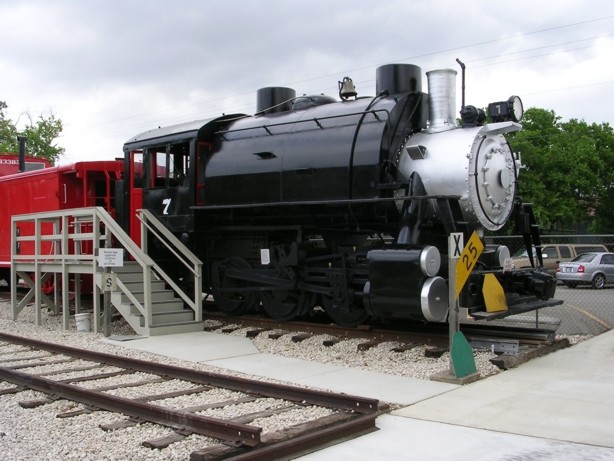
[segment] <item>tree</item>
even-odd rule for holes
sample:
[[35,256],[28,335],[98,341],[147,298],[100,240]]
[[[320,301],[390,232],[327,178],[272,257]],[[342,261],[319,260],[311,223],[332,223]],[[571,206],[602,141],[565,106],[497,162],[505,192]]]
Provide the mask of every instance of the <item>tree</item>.
[[611,210],[614,182],[614,135],[609,124],[591,124],[573,119],[565,123],[552,111],[535,108],[526,111],[523,131],[514,134],[510,140],[515,152],[520,152],[526,168],[519,173],[519,193],[524,201],[533,203],[538,222],[548,232],[560,232],[577,231],[579,226],[588,229],[595,230],[598,223],[603,232],[613,218]]
[[19,147],[17,137],[19,133],[27,138],[26,147],[26,153],[32,156],[45,158],[50,160],[53,165],[64,152],[64,148],[60,147],[54,142],[62,132],[63,128],[61,120],[56,118],[53,113],[46,117],[40,115],[35,122],[29,113],[24,114],[28,121],[23,130],[19,131],[13,122],[5,116],[5,111],[8,106],[4,101],[0,101],[0,152],[18,152]]
[[17,142],[17,131],[14,125],[10,120],[6,119],[4,111],[8,108],[4,101],[0,101],[0,151],[17,152],[13,147],[12,142]]
[[595,218],[591,230],[596,233],[614,233],[614,131],[609,124],[603,124],[598,126],[592,125],[593,134],[595,141],[598,154],[605,165],[599,199],[595,205]]

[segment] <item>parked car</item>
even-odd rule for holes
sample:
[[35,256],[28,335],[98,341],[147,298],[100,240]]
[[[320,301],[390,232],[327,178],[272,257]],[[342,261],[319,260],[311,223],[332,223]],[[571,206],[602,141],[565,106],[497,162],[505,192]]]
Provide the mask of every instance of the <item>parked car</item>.
[[556,274],[557,279],[561,281],[570,288],[574,288],[579,284],[589,284],[594,288],[599,289],[603,288],[608,283],[614,283],[614,253],[604,252],[599,252],[595,253],[588,253],[582,254],[576,257],[569,262],[561,263]]
[[[595,252],[607,252],[608,250],[604,245],[598,244],[544,244],[542,248],[543,268],[552,275],[556,274],[560,263],[570,261],[577,256],[584,253]],[[513,266],[517,269],[522,268],[530,268],[531,264],[526,249],[517,253],[512,259]],[[533,256],[535,264],[537,263],[535,248],[533,248]]]

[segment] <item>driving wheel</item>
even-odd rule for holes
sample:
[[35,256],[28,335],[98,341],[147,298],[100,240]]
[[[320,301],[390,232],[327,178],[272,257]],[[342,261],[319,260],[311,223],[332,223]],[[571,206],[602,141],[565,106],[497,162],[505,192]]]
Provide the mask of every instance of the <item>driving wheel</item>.
[[213,280],[214,284],[212,291],[218,309],[228,315],[240,315],[257,305],[257,299],[256,292],[248,288],[247,282],[242,281],[231,277],[226,273],[227,269],[250,269],[251,267],[248,261],[242,258],[232,257],[221,261],[213,271],[214,276]]
[[262,291],[260,297],[263,309],[269,317],[279,321],[287,321],[305,315],[311,306],[310,296],[301,290],[291,290],[282,289],[278,290]]
[[354,327],[365,322],[368,319],[369,315],[364,308],[356,306],[356,304],[352,302],[348,302],[341,298],[332,298],[328,296],[322,296],[322,306],[330,318],[337,324],[346,327]]

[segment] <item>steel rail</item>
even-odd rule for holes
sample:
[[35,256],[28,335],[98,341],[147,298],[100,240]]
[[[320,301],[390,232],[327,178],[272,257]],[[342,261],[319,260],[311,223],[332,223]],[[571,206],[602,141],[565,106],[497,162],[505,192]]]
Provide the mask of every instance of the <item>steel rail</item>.
[[87,389],[74,385],[55,381],[21,372],[4,367],[0,367],[0,378],[11,383],[48,394],[105,410],[124,414],[133,417],[175,428],[228,441],[239,441],[246,446],[256,446],[261,442],[260,437],[262,428],[218,419],[170,409],[163,407]]
[[[364,415],[357,418],[317,430],[285,440],[268,444],[265,442],[260,446],[248,450],[244,449],[237,449],[234,455],[231,449],[228,457],[222,456],[227,461],[257,461],[271,459],[291,459],[326,447],[350,439],[378,430],[375,424],[376,415]],[[198,451],[191,453],[190,461],[204,461],[212,458],[200,455]]]
[[108,354],[90,351],[8,334],[0,332],[0,340],[37,348],[64,355],[130,369],[200,384],[207,384],[252,394],[280,398],[285,400],[302,402],[365,414],[376,413],[378,410],[379,400],[331,392],[315,390],[280,384],[257,381],[245,378],[229,376],[205,371],[192,370],[170,365],[155,363]]
[[354,338],[362,338],[381,341],[392,341],[407,342],[411,339],[415,342],[440,346],[447,344],[447,338],[430,332],[420,331],[409,331],[389,330],[369,325],[361,325],[357,327],[350,328],[335,324],[296,320],[284,322],[265,317],[243,316],[230,316],[214,312],[207,312],[208,319],[247,327],[294,332],[302,332],[312,334],[325,334],[337,337],[341,339]]

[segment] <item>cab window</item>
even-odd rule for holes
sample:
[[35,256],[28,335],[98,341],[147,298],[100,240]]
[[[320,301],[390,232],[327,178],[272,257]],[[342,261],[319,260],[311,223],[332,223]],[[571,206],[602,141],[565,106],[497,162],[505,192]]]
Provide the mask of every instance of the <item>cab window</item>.
[[148,160],[148,167],[147,171],[151,178],[148,182],[152,188],[161,188],[176,187],[183,184],[187,180],[189,169],[189,143],[178,143],[147,148]]
[[188,178],[189,164],[189,145],[185,143],[170,145],[168,163],[169,161],[169,186],[174,187],[184,184],[184,181]]
[[139,150],[130,152],[130,156],[132,164],[133,183],[132,187],[141,188],[143,187],[143,178],[144,174],[143,163],[143,152]]

